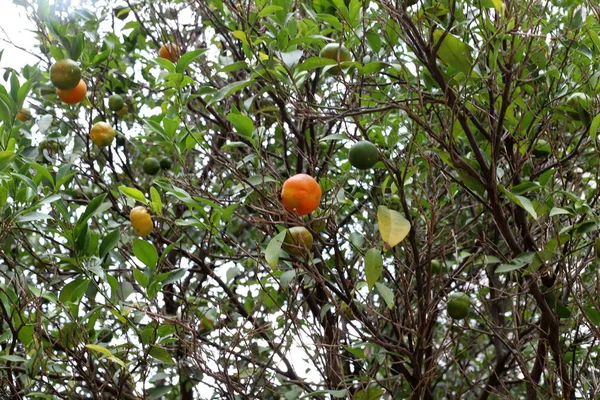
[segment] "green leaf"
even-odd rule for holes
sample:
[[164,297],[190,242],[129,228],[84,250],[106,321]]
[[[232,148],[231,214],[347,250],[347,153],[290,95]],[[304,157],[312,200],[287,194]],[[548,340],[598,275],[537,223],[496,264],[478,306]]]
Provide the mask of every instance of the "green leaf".
[[377,214],[379,229],[381,236],[385,243],[384,249],[389,249],[404,240],[411,228],[411,226],[407,219],[400,213],[385,206],[379,205]]
[[270,240],[265,251],[265,258],[267,262],[273,270],[276,270],[282,245],[283,242],[287,233],[286,228]]
[[583,309],[585,313],[591,322],[597,326],[600,326],[600,313],[596,307],[589,306],[587,307],[583,307]]
[[[92,199],[88,205],[83,213],[78,220],[76,225],[81,225],[86,223],[89,218],[99,212],[101,212],[102,208],[100,207],[106,196],[106,193]],[[112,207],[109,203],[107,207]]]
[[160,196],[160,195],[154,186],[153,185],[150,189],[151,203],[152,208],[155,214],[161,214],[162,212],[162,202]]
[[283,7],[275,5],[270,5],[265,7],[258,13],[258,17],[265,17],[270,15],[278,11],[280,11],[284,10]]
[[158,259],[158,254],[153,244],[149,242],[142,240],[136,237],[133,242],[133,251],[135,256],[144,264],[151,269],[155,269]]
[[102,354],[106,356],[112,356],[112,354],[110,351],[110,350],[103,346],[94,344],[86,344],[85,347],[91,350]]
[[[449,33],[443,38],[443,40],[439,46],[437,54],[441,60],[460,71],[463,72],[466,76],[470,76],[472,68],[471,48],[455,36]],[[438,44],[444,32],[440,30],[436,30],[433,35],[435,43]]]
[[15,220],[20,223],[27,222],[40,221],[42,220],[53,219],[53,217],[47,214],[38,212],[33,212],[25,215],[21,215]]
[[538,217],[534,207],[530,200],[523,196],[515,195],[507,190],[506,188],[501,185],[499,185],[500,190],[508,197],[511,201],[527,211],[536,221]]
[[300,71],[307,71],[312,70],[317,68],[321,68],[330,65],[336,65],[337,63],[336,61],[328,58],[316,57],[311,57],[300,64],[296,67]]
[[379,250],[372,248],[366,252],[364,259],[365,265],[365,271],[367,283],[370,291],[371,290],[381,275],[383,268],[383,258]]
[[73,303],[77,303],[81,299],[85,293],[89,284],[89,280],[84,277],[78,277],[63,287],[60,293],[59,297],[59,301],[65,303],[69,302]]
[[14,355],[0,355],[0,358],[1,360],[5,360],[11,362],[25,362],[28,361],[24,358],[20,356]]
[[494,273],[498,274],[509,272],[521,269],[526,266],[530,264],[533,260],[536,254],[537,253],[531,252],[526,252],[521,254],[514,258],[511,262],[507,264],[500,264]]
[[357,392],[353,398],[353,400],[379,400],[383,394],[384,392],[382,388],[378,387],[368,387]]
[[183,74],[185,70],[192,62],[200,57],[208,51],[208,49],[199,49],[187,52],[181,56],[177,63],[176,67],[176,71],[181,74]]
[[167,350],[161,347],[154,345],[152,345],[149,352],[149,355],[165,363],[170,364],[174,363],[174,362],[169,353]]
[[115,247],[118,242],[120,238],[120,232],[117,228],[107,234],[103,239],[100,245],[99,250],[99,254],[100,258],[104,258],[108,253],[111,250]]
[[149,279],[147,275],[137,268],[134,267],[132,271],[134,278],[139,285],[144,288],[148,288]]
[[592,139],[592,143],[596,144],[598,131],[600,127],[600,113],[593,118],[593,119],[590,125],[589,131],[591,139]]
[[208,106],[212,105],[222,100],[226,97],[252,84],[255,81],[251,79],[247,79],[247,80],[235,82],[224,87],[219,90],[207,103]]
[[226,119],[231,122],[235,130],[242,136],[247,137],[251,137],[254,130],[254,124],[252,120],[248,117],[244,115],[238,114],[232,114],[227,115]]
[[147,204],[147,200],[143,193],[139,190],[137,189],[124,186],[119,186],[118,190],[123,194],[128,197],[141,202],[145,204]]
[[348,393],[346,389],[342,389],[340,390],[321,390],[309,393],[299,398],[299,400],[306,399],[312,399],[316,397],[321,395],[328,394],[335,398],[347,398],[348,394]]
[[377,290],[387,305],[388,309],[393,309],[395,304],[394,303],[394,295],[392,290],[382,283],[376,281],[375,285]]

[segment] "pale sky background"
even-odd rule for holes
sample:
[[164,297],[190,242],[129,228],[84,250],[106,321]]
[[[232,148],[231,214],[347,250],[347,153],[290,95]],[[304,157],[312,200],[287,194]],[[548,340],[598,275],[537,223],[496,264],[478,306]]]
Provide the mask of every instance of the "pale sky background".
[[[18,69],[27,64],[33,64],[38,60],[28,53],[17,48],[13,45],[19,46],[25,48],[32,49],[35,43],[35,35],[31,32],[33,29],[31,22],[27,19],[24,7],[13,4],[12,0],[0,0],[0,50],[4,50],[0,63],[0,74],[3,73],[4,68],[9,67]],[[11,42],[15,45],[10,44]]]

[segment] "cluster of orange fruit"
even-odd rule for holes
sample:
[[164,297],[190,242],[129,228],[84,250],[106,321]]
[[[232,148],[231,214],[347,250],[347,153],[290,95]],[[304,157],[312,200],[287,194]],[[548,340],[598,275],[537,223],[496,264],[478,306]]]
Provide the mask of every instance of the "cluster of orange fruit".
[[87,86],[85,82],[82,78],[82,73],[80,68],[76,62],[70,59],[63,59],[52,65],[50,69],[50,77],[51,81],[55,87],[57,95],[64,103],[71,104],[76,104],[80,102],[85,98],[87,91]]

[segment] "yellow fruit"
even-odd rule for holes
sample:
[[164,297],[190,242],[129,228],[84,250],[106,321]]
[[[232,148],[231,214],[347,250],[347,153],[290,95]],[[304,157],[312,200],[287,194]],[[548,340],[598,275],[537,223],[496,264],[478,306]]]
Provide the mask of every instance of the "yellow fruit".
[[131,210],[130,215],[130,221],[134,231],[138,236],[146,236],[153,231],[153,223],[152,218],[147,209],[141,206],[137,206]]
[[84,80],[82,78],[74,88],[66,90],[56,89],[56,92],[58,96],[64,103],[69,104],[76,104],[80,102],[85,98],[87,91],[87,86]]
[[90,136],[91,140],[96,146],[101,147],[105,147],[111,144],[115,137],[116,133],[109,123],[103,122],[96,122],[90,131]]

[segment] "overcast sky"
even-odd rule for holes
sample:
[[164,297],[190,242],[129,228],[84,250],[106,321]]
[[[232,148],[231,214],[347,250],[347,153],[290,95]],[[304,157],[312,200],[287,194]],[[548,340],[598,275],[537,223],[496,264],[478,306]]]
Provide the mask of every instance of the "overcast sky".
[[12,67],[18,69],[27,64],[35,63],[37,59],[29,54],[15,47],[14,45],[29,49],[32,49],[35,43],[35,37],[32,32],[33,26],[26,17],[24,8],[13,4],[12,0],[0,0],[0,50],[4,50],[2,58],[0,60],[0,77],[5,67]]

